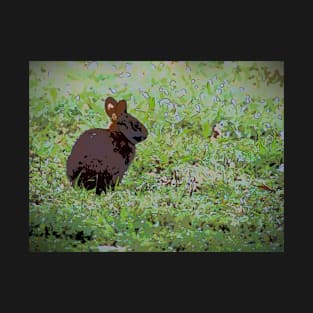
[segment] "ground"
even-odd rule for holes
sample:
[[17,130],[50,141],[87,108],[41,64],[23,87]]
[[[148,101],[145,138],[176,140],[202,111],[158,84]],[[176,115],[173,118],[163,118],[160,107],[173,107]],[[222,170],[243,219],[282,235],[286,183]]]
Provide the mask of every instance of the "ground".
[[[30,116],[29,131],[29,251],[54,252],[91,251],[104,252],[108,251],[223,252],[259,251],[272,252],[284,251],[284,75],[282,62],[124,62],[30,62],[29,107]],[[137,146],[136,156],[123,180],[115,190],[97,197],[96,192],[72,188],[66,176],[66,160],[75,141],[82,132],[91,128],[106,128],[109,121],[104,111],[103,99],[109,96],[127,101],[129,112],[143,122],[149,132],[148,138]],[[222,133],[216,138],[212,138],[212,128],[217,124]]]

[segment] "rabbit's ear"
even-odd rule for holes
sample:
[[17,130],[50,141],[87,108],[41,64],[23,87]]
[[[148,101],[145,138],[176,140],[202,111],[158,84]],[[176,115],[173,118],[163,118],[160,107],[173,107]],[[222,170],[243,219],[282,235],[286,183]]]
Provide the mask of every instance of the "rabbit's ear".
[[108,97],[105,101],[105,110],[108,116],[111,118],[113,113],[116,111],[116,107],[117,103],[115,99],[111,97]]
[[127,113],[127,104],[125,100],[122,100],[118,102],[117,105],[116,110],[117,116],[121,115],[123,113]]

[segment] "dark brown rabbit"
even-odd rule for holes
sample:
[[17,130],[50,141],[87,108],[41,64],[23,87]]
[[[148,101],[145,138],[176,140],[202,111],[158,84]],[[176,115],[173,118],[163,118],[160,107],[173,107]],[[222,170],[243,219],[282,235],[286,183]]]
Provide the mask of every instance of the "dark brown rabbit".
[[85,131],[77,140],[67,161],[67,174],[72,186],[76,185],[90,189],[96,188],[96,193],[99,195],[109,187],[113,189],[117,182],[121,180],[135,156],[135,145],[140,142],[146,139],[148,133],[146,128],[134,117],[127,112],[127,105],[125,100],[117,101],[109,96],[105,101],[105,111],[111,120],[108,129],[104,129],[96,128]]

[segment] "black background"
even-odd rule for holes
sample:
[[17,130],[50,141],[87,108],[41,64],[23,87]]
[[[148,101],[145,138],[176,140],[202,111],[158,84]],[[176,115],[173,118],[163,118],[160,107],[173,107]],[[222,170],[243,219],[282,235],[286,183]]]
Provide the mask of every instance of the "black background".
[[[93,312],[95,306],[102,310],[119,310],[123,303],[127,310],[180,310],[180,306],[188,311],[211,310],[213,306],[222,311],[226,308],[233,310],[281,310],[284,302],[294,299],[294,294],[302,284],[300,280],[307,277],[303,266],[308,262],[307,254],[310,247],[303,242],[305,228],[302,222],[310,208],[301,197],[306,183],[297,174],[300,170],[297,164],[304,166],[311,161],[305,148],[308,144],[302,135],[306,132],[303,117],[306,107],[295,87],[301,85],[302,76],[298,72],[300,64],[305,72],[306,62],[301,56],[295,57],[294,51],[300,51],[301,31],[293,29],[294,21],[285,18],[282,8],[260,3],[242,8],[236,4],[232,7],[223,2],[220,7],[214,7],[209,3],[195,5],[180,3],[170,8],[168,3],[151,3],[129,8],[120,3],[114,8],[105,4],[101,7],[91,3],[77,4],[66,9],[64,4],[46,4],[26,10],[16,7],[4,28],[5,34],[2,50],[9,54],[1,60],[8,73],[4,75],[4,92],[8,98],[2,100],[2,158],[2,193],[7,200],[2,202],[2,244],[3,259],[7,260],[2,267],[9,277],[5,282],[5,289],[12,299],[9,303],[11,309],[22,304],[23,309],[44,311],[49,308],[60,311],[66,310],[75,311],[76,307]],[[28,253],[28,62],[33,60],[251,60],[282,60],[285,65],[285,253],[166,253]],[[297,306],[299,310],[304,303],[299,300]]]

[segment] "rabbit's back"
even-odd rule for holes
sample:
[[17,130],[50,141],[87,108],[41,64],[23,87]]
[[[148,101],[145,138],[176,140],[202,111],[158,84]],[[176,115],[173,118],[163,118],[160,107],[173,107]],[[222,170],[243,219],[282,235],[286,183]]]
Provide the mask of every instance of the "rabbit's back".
[[135,146],[127,140],[121,132],[98,128],[85,131],[77,140],[73,147],[67,163],[67,174],[73,186],[77,178],[78,185],[83,184],[87,189],[91,189],[97,187],[97,193],[102,190],[104,190],[109,186],[115,187],[114,186],[118,178],[121,180],[129,165],[135,155]]

